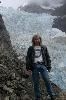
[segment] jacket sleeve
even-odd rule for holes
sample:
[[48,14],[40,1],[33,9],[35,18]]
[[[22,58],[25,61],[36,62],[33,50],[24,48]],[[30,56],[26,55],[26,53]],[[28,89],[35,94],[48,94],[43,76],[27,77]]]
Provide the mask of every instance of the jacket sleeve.
[[30,70],[30,55],[31,51],[29,46],[26,57],[26,69],[29,70]]
[[48,71],[50,71],[51,67],[51,61],[48,50],[47,51],[47,46],[46,48],[46,55],[47,67]]

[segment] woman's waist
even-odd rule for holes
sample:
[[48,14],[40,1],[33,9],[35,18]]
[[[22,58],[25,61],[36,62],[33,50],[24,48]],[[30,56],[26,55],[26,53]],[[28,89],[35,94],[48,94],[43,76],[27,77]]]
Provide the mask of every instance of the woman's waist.
[[34,64],[42,64],[40,65],[44,64],[44,62],[40,62],[38,61],[39,62],[34,62]]

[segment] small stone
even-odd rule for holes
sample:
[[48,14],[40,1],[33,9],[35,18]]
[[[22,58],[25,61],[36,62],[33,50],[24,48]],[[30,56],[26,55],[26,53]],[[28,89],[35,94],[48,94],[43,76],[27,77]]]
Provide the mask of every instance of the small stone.
[[25,82],[26,81],[25,78],[22,78],[22,82]]
[[27,92],[26,90],[22,90],[22,91],[25,95]]
[[28,82],[28,86],[32,86],[32,83],[30,82]]
[[13,92],[13,89],[10,88],[5,85],[3,88],[5,90],[6,90],[11,93]]
[[23,100],[30,100],[30,98],[28,94],[26,94],[23,98]]
[[5,100],[9,100],[9,96],[7,96],[6,95]]

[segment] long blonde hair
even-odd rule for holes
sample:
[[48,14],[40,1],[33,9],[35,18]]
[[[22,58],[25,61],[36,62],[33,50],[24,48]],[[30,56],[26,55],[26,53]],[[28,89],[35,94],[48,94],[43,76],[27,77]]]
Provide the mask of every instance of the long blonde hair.
[[35,44],[34,40],[35,42],[35,38],[39,37],[40,41],[39,45],[42,45],[42,39],[40,35],[36,34],[35,34],[32,39],[32,43],[33,47]]

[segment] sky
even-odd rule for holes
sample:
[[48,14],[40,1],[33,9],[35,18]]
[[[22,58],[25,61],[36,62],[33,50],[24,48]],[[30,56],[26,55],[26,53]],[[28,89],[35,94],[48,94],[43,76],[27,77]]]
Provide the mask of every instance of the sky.
[[60,2],[65,1],[66,1],[66,0],[0,0],[1,2],[0,6],[1,5],[7,7],[14,7],[12,8],[17,9],[17,7],[22,6],[20,5],[24,6],[24,5],[29,3],[42,4],[51,6],[58,5],[59,5]]
[[7,7],[13,7],[15,9],[21,5],[23,5],[23,4],[22,0],[0,0],[1,2],[0,6],[1,5]]

